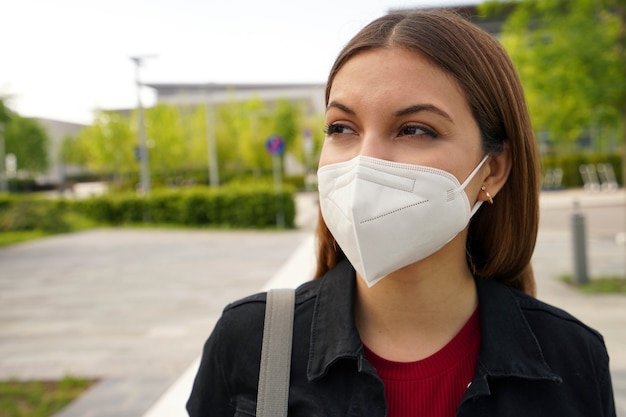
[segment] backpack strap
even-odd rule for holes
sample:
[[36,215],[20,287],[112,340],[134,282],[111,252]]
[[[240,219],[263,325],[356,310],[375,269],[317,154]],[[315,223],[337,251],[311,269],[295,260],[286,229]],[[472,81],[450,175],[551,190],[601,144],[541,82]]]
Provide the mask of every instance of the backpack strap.
[[293,335],[293,323],[295,304],[295,291],[291,289],[273,289],[267,292],[267,297],[258,387],[256,417],[280,417],[287,416],[292,343]]

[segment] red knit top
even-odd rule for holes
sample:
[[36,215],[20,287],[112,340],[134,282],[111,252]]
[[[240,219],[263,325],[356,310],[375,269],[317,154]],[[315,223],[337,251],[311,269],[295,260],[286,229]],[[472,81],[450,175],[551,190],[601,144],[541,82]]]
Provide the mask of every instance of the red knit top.
[[376,369],[384,384],[388,410],[387,417],[405,417],[409,416],[432,417],[454,417],[463,396],[474,374],[480,345],[480,328],[478,308],[457,335],[443,348],[429,357],[416,362],[393,362],[380,357],[365,347],[366,358]]

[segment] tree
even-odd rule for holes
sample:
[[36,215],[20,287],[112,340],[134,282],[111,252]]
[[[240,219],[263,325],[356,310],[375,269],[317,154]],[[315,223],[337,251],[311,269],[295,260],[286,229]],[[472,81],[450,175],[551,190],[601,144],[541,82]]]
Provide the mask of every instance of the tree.
[[7,123],[10,119],[9,111],[5,104],[6,98],[0,96],[0,193],[3,192],[8,191],[8,181],[6,177],[5,157],[6,145],[4,133],[5,128]]
[[[183,107],[161,104],[146,110],[145,118],[151,174],[169,182],[177,177],[186,179],[184,174],[208,169],[207,128],[214,129],[219,166],[226,174],[226,178],[244,174],[264,175],[272,172],[272,158],[265,149],[265,142],[270,135],[277,134],[284,138],[288,148],[301,159],[302,147],[299,141],[301,112],[298,106],[286,100],[270,103],[254,98],[245,102],[233,101],[217,105],[212,110],[215,116],[210,118],[205,105]],[[84,165],[94,173],[101,175],[113,174],[119,177],[136,174],[139,167],[134,151],[137,145],[136,121],[116,112],[98,112],[95,117],[93,125],[82,130],[76,139],[66,138],[63,143],[63,153],[65,162]]]
[[78,135],[76,145],[79,149],[75,154],[79,155],[76,159],[84,161],[88,169],[99,175],[108,175],[112,174],[119,178],[125,175],[138,172],[139,166],[136,157],[135,151],[137,144],[136,135],[131,131],[129,120],[121,114],[114,112],[101,111],[96,114],[93,125],[85,128]]
[[7,99],[4,97],[0,96],[0,123],[5,124],[3,123],[7,123],[10,119],[10,111],[8,107],[5,102]]
[[146,127],[148,142],[150,163],[150,167],[153,174],[160,173],[166,176],[184,168],[187,162],[189,155],[186,141],[186,137],[180,111],[176,107],[160,104],[146,110]]
[[[205,104],[200,106],[191,107],[181,109],[182,114],[183,126],[185,130],[186,144],[186,167],[191,170],[208,170],[207,162],[208,160],[208,140],[207,123],[211,121]],[[215,116],[213,116],[212,121],[215,122]],[[216,126],[208,126],[210,129]]]
[[274,125],[273,129],[274,133],[283,138],[286,150],[295,154],[301,154],[301,148],[296,140],[300,137],[300,112],[296,104],[288,100],[283,99],[276,102],[274,113]]
[[218,107],[216,119],[216,136],[220,165],[232,174],[242,174],[251,172],[257,175],[270,172],[272,166],[271,157],[265,150],[265,142],[270,135],[274,134],[272,114],[266,103],[254,98],[244,102],[231,101]]
[[67,135],[62,138],[61,145],[61,159],[64,164],[72,164],[80,166],[86,166],[87,164],[86,156],[80,147],[77,136]]
[[483,4],[482,11],[488,14],[500,11],[502,7],[513,7],[503,27],[502,42],[516,64],[526,92],[532,118],[535,129],[548,131],[552,137],[572,141],[591,128],[598,134],[605,132],[621,132],[623,173],[626,179],[626,79],[626,2],[622,0],[522,0],[513,2],[496,0]]
[[282,162],[281,167],[284,171],[285,163],[285,155],[289,154],[303,162],[303,167],[305,162],[302,141],[302,134],[300,126],[300,113],[299,109],[295,103],[291,101],[283,99],[276,102],[274,113],[274,133],[283,138],[285,145],[285,150],[281,156]]
[[35,120],[23,117],[5,108],[3,117],[9,120],[4,122],[5,154],[12,154],[16,157],[19,171],[28,173],[31,177],[35,174],[44,172],[48,167],[48,147],[49,139],[46,132]]
[[26,170],[32,173],[40,173],[45,171],[48,167],[48,147],[49,139],[46,132],[35,120],[22,117],[15,114],[12,116],[5,133],[6,139],[6,152],[14,154],[19,162],[19,166],[21,170]]

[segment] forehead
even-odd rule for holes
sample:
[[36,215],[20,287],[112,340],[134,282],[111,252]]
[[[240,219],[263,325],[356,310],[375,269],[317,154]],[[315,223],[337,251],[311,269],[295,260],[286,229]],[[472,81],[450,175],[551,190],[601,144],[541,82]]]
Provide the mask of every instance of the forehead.
[[446,102],[456,101],[467,107],[464,93],[455,79],[418,52],[400,47],[379,48],[358,53],[347,61],[337,73],[332,82],[329,92],[329,102],[341,98],[361,96],[379,99],[392,97],[399,100],[408,99],[415,101],[426,100],[435,104],[442,105]]

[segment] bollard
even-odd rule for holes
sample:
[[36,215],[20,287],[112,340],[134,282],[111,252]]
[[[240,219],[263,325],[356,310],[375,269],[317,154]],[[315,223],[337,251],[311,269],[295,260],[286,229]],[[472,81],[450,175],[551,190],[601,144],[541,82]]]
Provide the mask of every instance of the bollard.
[[579,201],[574,201],[573,206],[572,222],[573,242],[574,277],[574,282],[578,285],[585,284],[589,282],[587,267],[586,240],[585,231],[585,218],[580,209]]

